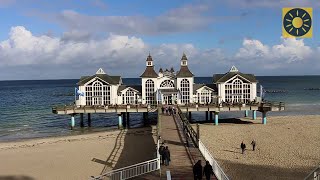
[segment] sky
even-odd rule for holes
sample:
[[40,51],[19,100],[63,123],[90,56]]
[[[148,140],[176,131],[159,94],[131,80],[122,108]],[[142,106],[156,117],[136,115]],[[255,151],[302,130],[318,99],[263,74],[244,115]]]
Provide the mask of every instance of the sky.
[[[101,67],[108,75],[119,75],[123,77],[139,77],[145,69],[145,61],[149,53],[153,57],[156,73],[160,67],[164,69],[173,67],[177,71],[180,67],[180,60],[183,53],[187,55],[189,69],[197,76],[211,76],[217,73],[226,73],[234,64],[241,72],[258,75],[320,75],[320,1],[316,0],[157,0],[63,0],[0,0],[0,80],[70,79],[77,79],[85,75],[93,75]],[[282,38],[282,7],[313,7],[313,38]]]

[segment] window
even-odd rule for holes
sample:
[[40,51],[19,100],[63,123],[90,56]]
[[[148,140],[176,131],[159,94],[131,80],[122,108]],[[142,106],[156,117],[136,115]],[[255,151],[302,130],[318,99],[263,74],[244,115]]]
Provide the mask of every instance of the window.
[[168,80],[164,80],[160,85],[160,87],[174,87],[174,83],[172,81]]
[[186,104],[190,102],[190,84],[188,80],[187,79],[183,79],[181,82],[181,90],[180,88],[181,94],[181,103]]
[[206,103],[210,103],[211,99],[211,91],[208,90],[204,88],[203,89],[201,92],[200,98],[201,96],[201,101],[199,102],[206,104]]
[[151,66],[151,62],[148,62],[148,66]]
[[110,86],[101,82],[98,80],[95,81],[87,85],[85,89],[86,89],[85,98],[86,96],[86,105],[90,105],[88,106],[95,105],[108,105],[112,102],[110,102],[111,96]]
[[148,80],[147,80],[145,84],[146,100],[146,104],[154,104],[154,82],[150,79]]
[[134,91],[133,91],[130,89],[128,89],[125,94],[125,103],[123,104],[135,104],[135,95]]
[[250,83],[246,83],[241,80],[242,79],[237,78],[230,82],[225,85],[225,100],[228,102],[237,102],[248,103],[250,100]]

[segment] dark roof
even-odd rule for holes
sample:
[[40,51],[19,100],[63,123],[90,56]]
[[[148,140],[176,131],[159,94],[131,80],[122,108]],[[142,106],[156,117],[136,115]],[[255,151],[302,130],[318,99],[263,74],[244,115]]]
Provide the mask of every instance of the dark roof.
[[96,78],[97,77],[110,84],[119,84],[120,82],[121,76],[110,76],[106,74],[96,74],[92,76],[85,76],[81,77],[78,83],[76,84],[80,85],[84,85],[85,84],[94,78]]
[[187,60],[187,58],[184,52],[181,59],[182,60]]
[[159,75],[155,72],[153,67],[151,66],[147,66],[144,72],[140,77],[144,77],[157,78],[158,76]]
[[179,71],[176,76],[177,77],[193,77],[194,76],[189,69],[188,66],[181,66]]
[[229,72],[225,74],[215,74],[213,77],[213,83],[219,83],[228,81],[228,80],[236,75],[239,75],[244,78],[250,81],[251,82],[258,82],[253,74],[245,74],[238,72]]
[[153,61],[152,58],[152,56],[150,54],[150,52],[146,60],[147,61]]
[[173,67],[171,67],[170,72],[172,72],[173,74],[174,70]]
[[160,67],[159,72],[163,73],[163,69],[161,68]]
[[215,84],[193,84],[193,92],[195,95],[196,91],[197,90],[203,87],[204,86],[208,87],[212,89],[216,92],[217,92],[217,88]]
[[123,85],[119,86],[119,87],[117,91],[119,93],[123,90],[129,87],[136,90],[141,94],[142,92],[142,86],[140,85]]

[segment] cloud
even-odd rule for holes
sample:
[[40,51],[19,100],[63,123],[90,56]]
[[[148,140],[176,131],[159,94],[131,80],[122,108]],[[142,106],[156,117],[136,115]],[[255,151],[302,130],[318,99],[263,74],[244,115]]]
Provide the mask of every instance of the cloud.
[[319,1],[309,0],[302,0],[304,1],[298,0],[225,0],[222,2],[224,2],[230,6],[236,7],[239,8],[273,8],[292,7],[318,7],[320,6],[320,2]]
[[[115,75],[120,75],[124,77],[138,77],[144,70],[146,57],[150,51],[153,57],[156,71],[161,67],[166,68],[174,67],[176,71],[179,69],[181,56],[184,51],[189,59],[189,67],[196,76],[210,76],[215,73],[223,73],[229,70],[232,65],[236,65],[240,71],[247,73],[274,75],[277,74],[303,74],[318,73],[320,69],[320,62],[315,58],[320,56],[320,47],[312,48],[304,43],[303,39],[281,39],[280,43],[275,45],[267,45],[256,39],[244,39],[242,46],[236,53],[231,54],[222,49],[218,48],[200,49],[191,43],[171,44],[166,43],[158,45],[151,45],[145,42],[141,38],[133,36],[124,36],[111,34],[104,38],[96,38],[88,37],[85,33],[74,31],[64,33],[62,37],[52,37],[45,35],[36,36],[22,26],[11,27],[8,39],[0,42],[0,79],[36,79],[59,78],[78,78],[83,75],[88,75],[92,74],[101,66],[108,74]],[[11,73],[18,70],[20,72]]]
[[14,4],[16,1],[17,0],[0,0],[0,8],[4,8]]
[[192,32],[209,28],[209,25],[213,22],[213,18],[206,15],[210,8],[204,4],[196,4],[194,5],[186,5],[178,8],[172,9],[164,13],[154,17],[148,17],[143,15],[127,16],[96,16],[81,14],[74,10],[64,10],[60,13],[55,15],[44,13],[32,13],[31,15],[39,16],[48,20],[52,21],[52,20],[70,31],[82,29],[80,30],[93,33],[108,32],[121,35],[153,35],[174,33],[181,32]]

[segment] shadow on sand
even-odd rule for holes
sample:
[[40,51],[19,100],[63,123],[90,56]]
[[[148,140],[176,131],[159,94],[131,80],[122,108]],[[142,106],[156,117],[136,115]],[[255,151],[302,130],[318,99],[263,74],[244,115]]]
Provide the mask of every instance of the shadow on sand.
[[[219,124],[222,123],[238,124],[254,124],[253,122],[239,119],[240,118],[226,118],[224,119],[219,119]],[[214,123],[214,121],[207,121],[203,120],[205,121],[191,121],[192,124],[198,123],[202,124],[209,123]]]
[[[101,172],[103,174],[110,171],[143,162],[155,158],[156,154],[156,145],[154,141],[153,136],[152,127],[148,127],[133,129],[125,129],[121,130],[119,134],[117,135],[115,145],[112,150],[111,154],[104,160],[93,158],[92,161],[105,165]],[[104,147],[107,148],[112,148],[110,147]]]
[[34,180],[34,178],[27,176],[0,176],[0,180]]
[[238,163],[227,160],[216,159],[218,160],[218,162],[226,173],[228,177],[231,177],[231,179],[243,180],[256,179],[262,180],[279,179],[289,180],[298,179],[304,179],[312,169],[312,168],[303,167],[289,168],[284,168],[275,166],[263,165],[250,165]]

